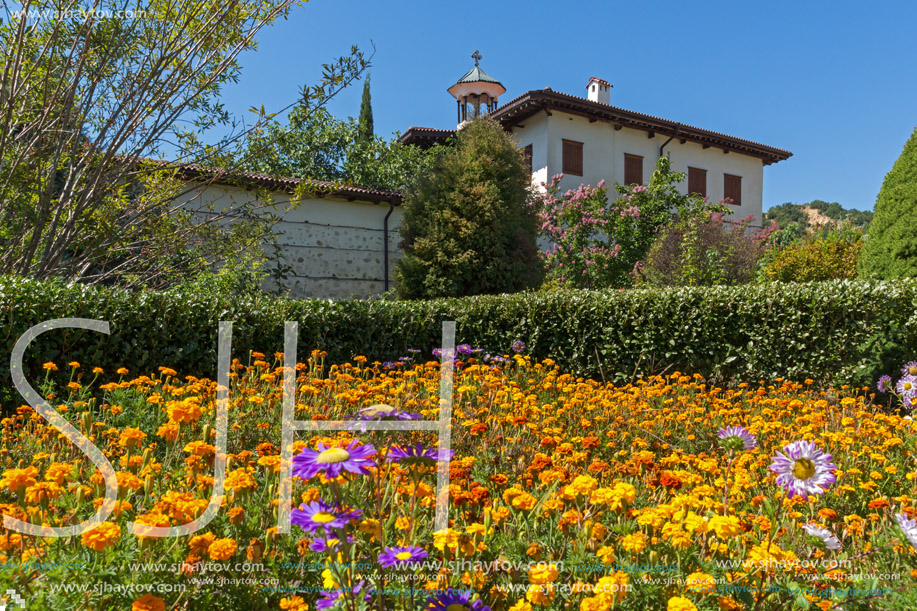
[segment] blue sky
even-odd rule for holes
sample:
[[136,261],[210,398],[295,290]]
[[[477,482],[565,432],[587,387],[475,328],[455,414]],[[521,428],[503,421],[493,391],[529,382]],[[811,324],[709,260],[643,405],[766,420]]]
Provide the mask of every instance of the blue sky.
[[[795,154],[788,160],[765,168],[764,206],[821,199],[860,209],[871,209],[884,177],[917,124],[917,49],[913,36],[917,5],[910,2],[727,2],[591,1],[562,3],[539,0],[482,3],[422,1],[311,0],[259,36],[259,51],[243,56],[241,81],[225,89],[224,102],[239,117],[254,105],[275,111],[295,99],[302,85],[319,81],[322,64],[349,52],[350,46],[377,47],[371,71],[375,129],[382,136],[414,125],[444,128],[455,127],[455,106],[446,89],[473,65],[470,55],[477,48],[484,55],[480,66],[506,86],[505,102],[526,91],[546,87],[584,97],[586,81],[592,75],[611,81],[613,105],[788,149]],[[358,116],[362,86],[345,90],[328,108],[337,116]]]

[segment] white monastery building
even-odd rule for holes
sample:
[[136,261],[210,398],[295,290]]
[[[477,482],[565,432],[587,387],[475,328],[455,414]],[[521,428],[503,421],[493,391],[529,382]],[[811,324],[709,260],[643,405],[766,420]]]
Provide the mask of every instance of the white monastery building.
[[[687,174],[681,191],[699,193],[713,201],[729,199],[735,208],[731,216],[738,219],[752,215],[760,221],[762,214],[763,166],[790,158],[792,152],[743,139],[611,106],[611,83],[595,77],[588,79],[586,98],[553,91],[549,88],[529,91],[502,105],[498,105],[498,98],[506,91],[502,84],[479,68],[480,56],[477,51],[472,55],[476,66],[448,90],[457,101],[459,125],[479,114],[488,114],[514,135],[524,151],[536,185],[549,182],[554,175],[564,174],[560,186],[564,190],[576,188],[581,184],[597,185],[603,179],[609,187],[616,182],[623,184],[647,183],[659,157],[668,154],[675,170]],[[411,126],[400,139],[405,143],[428,147],[443,142],[456,131]]]
[[[587,98],[556,92],[549,88],[529,91],[500,106],[498,100],[506,88],[479,68],[480,53],[474,52],[475,66],[447,90],[456,99],[458,128],[473,117],[488,114],[514,135],[523,150],[535,185],[546,183],[556,174],[564,174],[559,187],[572,190],[582,184],[647,183],[661,154],[669,155],[675,170],[687,173],[682,192],[697,192],[716,202],[728,197],[734,207],[732,218],[762,217],[763,166],[790,158],[790,151],[611,106],[611,83],[594,77],[587,82]],[[280,287],[293,297],[330,298],[366,297],[392,289],[403,212],[401,193],[307,181],[319,188],[283,215],[276,227],[279,252],[284,256],[283,264],[292,270]],[[181,169],[196,186],[182,197],[190,207],[202,202],[217,209],[230,208],[236,203],[262,197],[266,191],[277,204],[287,203],[304,179],[232,172],[188,164]],[[456,131],[411,126],[401,138],[401,142],[426,148],[444,144]]]

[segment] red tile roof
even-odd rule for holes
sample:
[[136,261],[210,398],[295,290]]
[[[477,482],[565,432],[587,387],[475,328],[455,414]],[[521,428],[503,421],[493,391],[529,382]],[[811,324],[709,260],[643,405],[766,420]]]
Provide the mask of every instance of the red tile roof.
[[233,171],[195,164],[181,164],[175,168],[188,179],[203,179],[213,183],[246,187],[263,188],[273,191],[291,192],[298,187],[303,186],[312,191],[319,197],[329,194],[350,200],[368,201],[376,203],[384,201],[398,205],[402,202],[402,192],[367,188],[324,181],[311,180],[292,177],[274,176],[262,173]]
[[[657,133],[666,136],[676,136],[681,139],[761,158],[767,164],[782,161],[793,155],[790,151],[645,114],[627,110],[580,97],[552,91],[549,87],[542,90],[529,91],[502,105],[488,115],[508,128],[542,110],[554,110],[576,114],[626,127]],[[456,130],[438,130],[430,128],[411,127],[401,136],[400,142],[428,146],[444,142]]]

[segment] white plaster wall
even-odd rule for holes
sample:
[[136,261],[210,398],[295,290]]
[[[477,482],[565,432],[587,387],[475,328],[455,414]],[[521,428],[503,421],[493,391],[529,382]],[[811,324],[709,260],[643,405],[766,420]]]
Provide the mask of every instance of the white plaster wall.
[[[591,122],[586,118],[552,110],[552,116],[542,113],[524,121],[524,127],[512,130],[522,146],[533,143],[533,180],[537,186],[562,170],[562,141],[566,139],[584,143],[583,177],[565,175],[560,184],[563,190],[574,189],[581,184],[595,185],[604,178],[608,186],[624,181],[624,154],[643,155],[643,182],[648,182],[659,156],[659,148],[669,137],[660,135],[649,139],[648,132],[625,127],[617,131],[612,124],[600,121]],[[761,159],[733,152],[724,155],[722,149],[713,147],[704,149],[702,145],[688,141],[684,145],[675,137],[665,148],[677,171],[687,172],[688,166],[707,170],[707,195],[713,202],[723,199],[724,173],[742,176],[742,206],[735,206],[730,218],[737,220],[753,214],[760,222],[762,213],[763,165]],[[687,178],[680,185],[681,192],[687,192]]]
[[[276,241],[286,265],[292,266],[293,274],[279,287],[270,281],[265,288],[280,288],[292,297],[311,298],[344,298],[368,296],[384,292],[383,220],[389,209],[388,203],[358,202],[330,195],[325,197],[304,199],[292,209],[285,212],[275,227]],[[188,206],[199,210],[210,202],[217,211],[254,201],[256,194],[248,190],[221,185],[212,185],[182,197]],[[401,241],[398,231],[403,215],[402,207],[396,206],[389,219],[389,288],[394,288],[394,268],[400,253],[396,245]],[[278,213],[290,202],[286,193],[273,193],[274,201],[278,206]]]

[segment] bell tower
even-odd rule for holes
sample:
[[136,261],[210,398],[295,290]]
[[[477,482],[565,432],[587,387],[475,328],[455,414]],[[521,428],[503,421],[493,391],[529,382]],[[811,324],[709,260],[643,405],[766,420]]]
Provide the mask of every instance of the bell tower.
[[483,56],[476,50],[471,56],[475,64],[474,68],[467,73],[447,90],[456,99],[458,112],[457,119],[459,128],[467,121],[488,113],[496,109],[498,105],[498,97],[506,91],[501,83],[480,69],[479,63]]

